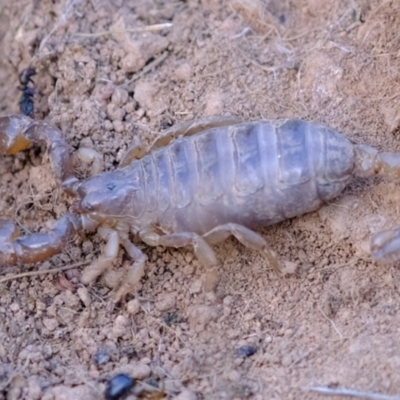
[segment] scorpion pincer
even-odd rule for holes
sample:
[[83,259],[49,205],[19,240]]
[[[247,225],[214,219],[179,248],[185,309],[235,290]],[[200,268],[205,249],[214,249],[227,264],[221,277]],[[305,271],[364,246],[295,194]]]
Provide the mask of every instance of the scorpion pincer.
[[107,242],[101,257],[84,271],[82,281],[87,284],[96,280],[115,260],[121,244],[133,260],[133,264],[113,294],[112,300],[115,304],[131,291],[144,274],[145,254],[130,240],[134,235],[150,246],[192,247],[199,261],[209,269],[218,265],[212,246],[232,235],[244,245],[261,252],[272,267],[281,270],[281,263],[264,238],[251,229],[270,225],[289,218],[313,211],[339,194],[354,176],[372,176],[377,174],[388,177],[400,177],[400,155],[393,153],[381,153],[369,146],[353,144],[345,137],[323,125],[299,120],[282,120],[239,123],[232,117],[216,117],[182,125],[172,129],[159,139],[147,155],[135,148],[130,149],[118,169],[96,175],[80,181],[75,176],[66,143],[57,129],[43,121],[34,121],[25,115],[0,117],[0,151],[4,154],[13,154],[34,144],[46,144],[54,173],[64,190],[75,197],[73,212],[63,216],[48,233],[37,233],[21,236],[13,223],[7,220],[0,220],[0,265],[12,265],[38,262],[62,251],[69,239],[78,231],[96,229]]

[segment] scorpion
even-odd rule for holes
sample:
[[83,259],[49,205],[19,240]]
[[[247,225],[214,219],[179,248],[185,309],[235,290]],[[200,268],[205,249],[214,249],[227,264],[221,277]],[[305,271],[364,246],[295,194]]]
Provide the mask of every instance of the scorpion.
[[[45,121],[34,121],[26,115],[11,115],[0,118],[0,152],[9,156],[36,144],[47,146],[52,169],[63,190],[75,197],[71,213],[66,214],[46,233],[34,233],[22,236],[13,221],[0,218],[0,265],[10,265],[36,263],[62,251],[71,237],[81,230],[97,230],[106,243],[101,256],[82,272],[83,284],[93,283],[116,260],[120,244],[134,261],[111,295],[111,303],[116,304],[130,292],[144,275],[146,256],[135,244],[138,239],[150,246],[182,247],[191,246],[199,262],[209,270],[214,270],[218,263],[212,246],[232,236],[244,245],[262,253],[273,268],[283,271],[283,266],[277,255],[264,238],[253,230],[313,211],[340,194],[352,178],[379,175],[391,178],[400,176],[400,154],[383,152],[364,144],[354,144],[348,139],[325,125],[293,119],[240,122],[234,117],[213,117],[172,127],[156,141],[147,153],[139,146],[131,146],[117,169],[79,180],[75,175],[67,144],[59,130]],[[377,235],[372,242],[373,253],[379,258],[392,247],[393,235]]]

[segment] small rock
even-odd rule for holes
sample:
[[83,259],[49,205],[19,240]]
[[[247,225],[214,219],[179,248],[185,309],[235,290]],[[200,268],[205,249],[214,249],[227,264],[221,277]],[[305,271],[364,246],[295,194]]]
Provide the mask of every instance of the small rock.
[[51,332],[53,331],[59,326],[59,322],[54,318],[44,318],[43,321],[44,326]]
[[239,382],[241,377],[240,373],[236,370],[231,370],[226,372],[225,371],[224,376],[232,382]]
[[222,115],[224,111],[224,104],[226,99],[225,98],[224,94],[219,92],[211,92],[206,98],[206,106],[204,112],[204,116]]
[[146,60],[142,53],[139,42],[131,42],[129,52],[121,59],[120,64],[121,68],[125,74],[129,74],[137,72],[143,68],[146,64]]
[[89,308],[91,304],[91,300],[89,292],[87,288],[85,287],[79,287],[77,290],[77,294],[80,299],[85,306],[85,307]]
[[93,388],[89,386],[83,385],[77,386],[72,388],[65,385],[60,385],[52,388],[51,392],[54,396],[54,400],[72,400],[70,399],[79,400],[98,400],[99,397],[97,391]]
[[228,306],[232,305],[233,301],[233,297],[229,295],[227,296],[223,299],[223,304],[227,306]]
[[161,106],[160,102],[157,98],[158,89],[157,84],[146,81],[139,81],[135,87],[134,94],[134,98],[139,104],[143,108],[147,110],[156,110]]
[[185,81],[189,81],[191,77],[191,67],[189,63],[181,63],[175,70],[175,75],[178,80]]
[[176,302],[176,298],[174,293],[167,293],[165,294],[161,294],[158,298],[157,302],[155,304],[155,308],[160,311],[165,311],[169,310],[175,306]]
[[292,364],[293,361],[291,355],[289,354],[285,354],[287,355],[282,356],[281,362],[282,366],[287,367]]
[[132,378],[125,374],[118,374],[111,379],[108,383],[106,388],[105,395],[106,400],[118,400],[125,396],[133,386],[134,382]]
[[184,390],[178,395],[173,398],[173,400],[196,400],[197,398],[196,394],[188,390]]
[[22,388],[26,386],[26,382],[24,378],[20,375],[17,375],[12,378],[8,389],[7,396],[7,400],[17,400],[21,398],[22,390]]
[[250,321],[254,319],[256,315],[256,313],[254,313],[248,312],[250,313],[246,313],[243,318],[244,321],[246,322]]
[[114,322],[113,331],[114,336],[118,337],[122,337],[126,332],[126,329],[129,323],[129,321],[125,316],[121,315],[118,315]]
[[42,391],[40,385],[38,381],[35,377],[30,377],[28,380],[28,392],[27,396],[29,399],[36,400],[40,400],[42,397]]
[[20,307],[18,303],[14,302],[15,303],[10,304],[9,309],[14,313],[18,312],[20,309]]
[[129,96],[128,92],[124,89],[120,87],[116,87],[112,95],[112,103],[116,105],[117,107],[121,107],[125,105],[127,103]]
[[114,130],[118,133],[122,133],[125,129],[124,123],[123,122],[119,120],[115,120],[114,122],[113,120],[113,126]]
[[149,377],[151,373],[151,368],[147,365],[141,362],[135,362],[137,363],[132,363],[124,366],[123,369],[125,371],[131,376],[135,379],[140,380],[141,380],[145,379]]
[[122,120],[126,113],[124,109],[116,106],[114,103],[109,103],[107,106],[107,115],[111,121],[122,121]]
[[186,265],[182,270],[183,274],[187,276],[193,275],[194,271],[195,271],[195,267],[193,265],[189,264],[190,265]]
[[139,300],[135,299],[129,301],[126,306],[127,306],[127,310],[129,314],[134,315],[136,315],[140,310],[140,304]]
[[202,289],[203,283],[201,279],[198,279],[193,281],[189,288],[189,293],[192,294],[196,294],[200,293]]
[[257,347],[250,345],[240,346],[236,351],[236,355],[244,358],[249,357],[256,353],[257,349]]
[[205,305],[198,305],[190,307],[189,312],[189,321],[190,325],[203,327],[211,321],[218,319],[218,312],[214,307]]
[[98,365],[105,365],[110,359],[110,355],[111,357],[110,351],[107,349],[100,349],[93,357],[93,361]]

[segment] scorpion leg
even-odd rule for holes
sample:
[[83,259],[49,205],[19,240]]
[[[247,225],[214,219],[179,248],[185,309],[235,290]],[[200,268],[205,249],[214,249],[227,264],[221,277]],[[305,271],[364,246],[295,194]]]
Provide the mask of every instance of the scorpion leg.
[[233,223],[230,223],[218,226],[202,236],[210,244],[216,244],[226,239],[232,235],[245,246],[261,252],[265,255],[269,263],[275,270],[280,271],[283,269],[274,251],[270,247],[264,238],[257,233],[245,227],[245,226]]
[[99,233],[107,242],[102,255],[91,265],[85,269],[82,275],[81,280],[83,284],[91,284],[110,267],[117,257],[118,255],[119,246],[121,243],[129,255],[134,259],[134,263],[127,274],[125,275],[112,295],[112,298],[107,307],[111,311],[117,303],[127,295],[135,286],[140,280],[144,274],[144,268],[147,257],[130,241],[127,234],[110,229],[100,228]]
[[217,259],[213,250],[207,242],[200,236],[195,233],[187,232],[163,235],[159,235],[152,231],[143,231],[139,233],[140,238],[147,244],[151,246],[155,246],[159,245],[167,247],[173,247],[178,248],[188,246],[193,247],[196,256],[201,264],[206,267],[206,271],[204,283],[204,287],[205,291],[210,292],[214,290],[219,280],[218,274],[215,269],[218,263]]
[[188,246],[192,246],[194,250],[195,256],[199,259],[200,263],[207,267],[213,267],[217,265],[217,260],[214,252],[207,242],[200,236],[195,233],[189,232],[184,232],[164,235],[160,235],[152,231],[145,230],[138,233],[143,242],[151,246],[156,246],[161,245],[161,246],[178,248]]
[[118,256],[119,244],[120,242],[118,232],[113,230],[107,229],[99,229],[99,233],[103,238],[107,239],[107,243],[105,247],[102,255],[95,262],[85,269],[82,275],[81,280],[83,284],[89,284],[94,282],[105,270],[111,266],[113,262]]
[[103,159],[102,155],[95,150],[90,148],[82,147],[75,152],[74,156],[78,158],[83,162],[87,164],[91,164],[90,171],[90,176],[94,176],[99,174],[104,171],[103,170]]
[[135,160],[143,158],[146,154],[147,152],[144,146],[143,146],[139,143],[133,143],[127,150],[121,160],[118,167],[122,168],[128,165]]
[[133,265],[132,265],[125,276],[121,281],[119,286],[112,296],[112,300],[110,306],[109,304],[109,309],[112,309],[114,305],[123,299],[127,294],[131,292],[143,276],[144,274],[145,263],[147,258],[129,239],[127,235],[124,237],[120,238],[122,244],[126,251],[134,261]]
[[159,138],[155,140],[148,151],[139,143],[134,143],[128,148],[119,165],[119,169],[128,165],[134,160],[143,158],[148,153],[158,148],[164,147],[169,144],[172,140],[182,136],[189,136],[211,128],[236,124],[241,121],[236,117],[230,116],[219,116],[217,117],[212,117],[200,119],[201,120],[188,121],[178,124],[164,131]]
[[27,264],[42,261],[62,251],[71,237],[81,228],[81,222],[79,217],[72,214],[65,214],[60,220],[56,222],[52,229],[47,233],[35,233],[19,237],[19,229],[11,221],[0,219],[0,265],[6,265]]
[[177,138],[180,136],[190,136],[203,131],[214,128],[231,125],[237,124],[241,122],[240,119],[234,116],[212,116],[214,117],[203,118],[198,120],[192,121],[187,121],[176,125],[164,131],[160,137],[150,146],[150,152],[158,148],[163,147],[169,144],[172,140]]

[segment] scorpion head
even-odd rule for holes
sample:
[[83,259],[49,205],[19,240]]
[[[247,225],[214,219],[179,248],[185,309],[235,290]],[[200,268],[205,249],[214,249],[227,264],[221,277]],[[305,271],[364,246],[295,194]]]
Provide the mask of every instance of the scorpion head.
[[142,194],[137,185],[136,181],[128,178],[121,169],[116,171],[108,172],[89,178],[79,183],[75,186],[74,193],[76,197],[73,207],[75,212],[79,213],[87,219],[103,225],[112,225],[118,220],[125,219],[129,216],[135,215],[131,210],[135,208],[135,204],[141,207],[142,203],[138,197],[138,193]]

